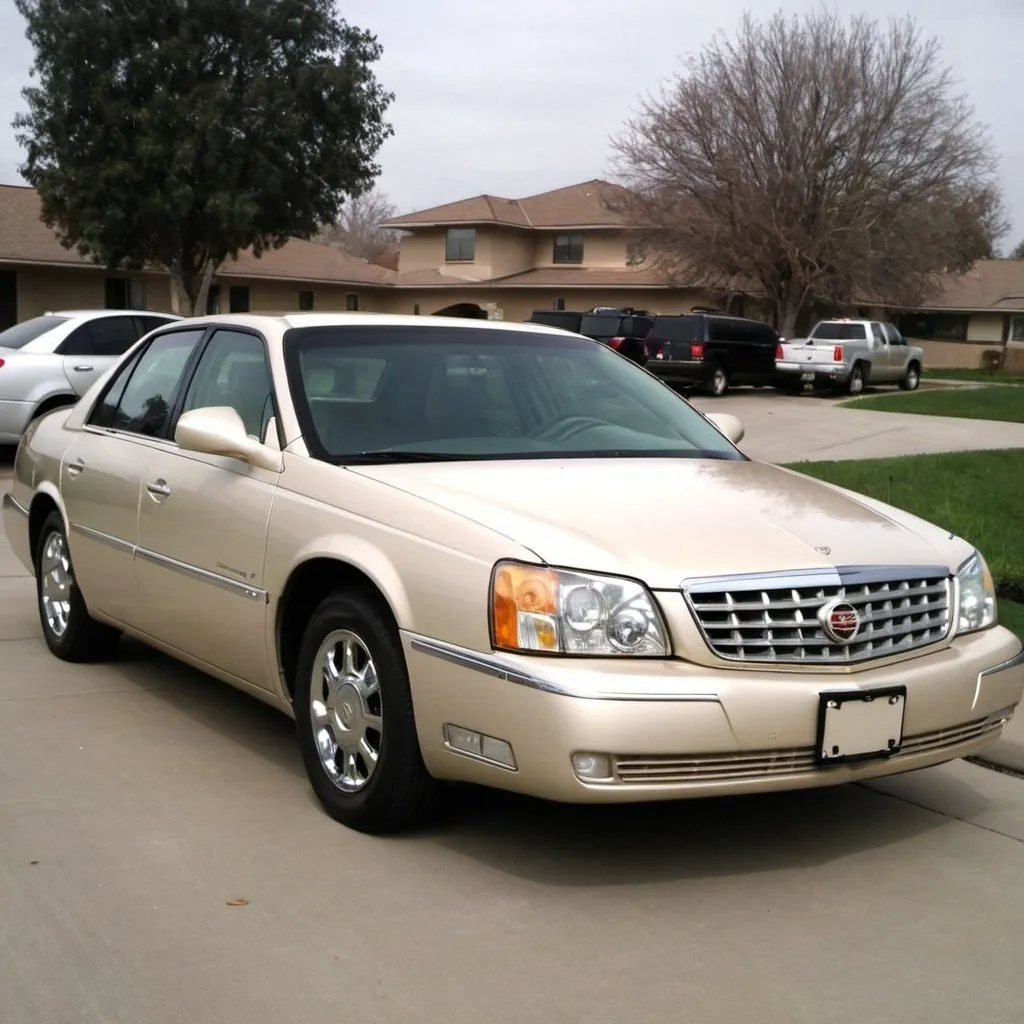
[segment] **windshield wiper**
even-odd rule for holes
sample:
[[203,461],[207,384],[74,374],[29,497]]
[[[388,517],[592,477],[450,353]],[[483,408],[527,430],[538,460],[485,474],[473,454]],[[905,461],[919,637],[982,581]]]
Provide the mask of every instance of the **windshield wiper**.
[[400,451],[392,449],[381,449],[361,452],[356,454],[337,457],[339,462],[348,463],[370,464],[379,463],[408,463],[457,461],[469,459],[473,456],[445,453],[410,451]]

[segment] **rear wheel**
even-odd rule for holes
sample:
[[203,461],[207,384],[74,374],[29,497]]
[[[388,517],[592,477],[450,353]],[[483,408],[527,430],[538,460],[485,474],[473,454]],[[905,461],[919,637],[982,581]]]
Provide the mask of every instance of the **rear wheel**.
[[858,362],[852,369],[846,385],[847,392],[852,395],[859,395],[863,390],[865,382],[863,368]]
[[920,381],[920,368],[918,364],[911,362],[908,366],[900,383],[900,387],[904,390],[910,391],[918,389]]
[[396,630],[370,596],[339,591],[324,600],[309,621],[300,650],[295,689],[295,714],[300,750],[312,788],[328,814],[346,826],[367,833],[384,833],[410,828],[426,820],[439,806],[442,785],[427,773],[419,748],[407,670]]
[[83,662],[103,660],[112,654],[119,639],[119,631],[96,621],[90,616],[75,578],[63,520],[56,510],[47,515],[41,530],[35,556],[38,607],[45,642],[52,653],[63,660],[71,662]]
[[715,397],[721,397],[725,395],[729,388],[729,378],[726,368],[720,363],[715,363],[708,385],[708,390],[711,395]]
[[778,391],[786,394],[797,395],[801,393],[803,389],[803,383],[798,377],[783,377],[778,380],[775,386]]

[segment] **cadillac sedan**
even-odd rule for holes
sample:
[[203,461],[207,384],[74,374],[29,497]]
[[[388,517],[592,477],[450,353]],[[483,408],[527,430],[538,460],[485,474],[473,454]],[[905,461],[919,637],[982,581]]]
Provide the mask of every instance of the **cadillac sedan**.
[[329,814],[353,828],[376,833],[412,826],[433,812],[448,782],[465,780],[563,801],[635,801],[825,786],[916,769],[975,753],[1001,733],[1024,692],[1022,644],[998,623],[992,580],[981,553],[947,531],[875,501],[745,457],[736,447],[743,428],[732,416],[704,416],[656,379],[604,345],[548,327],[415,317],[300,314],[281,317],[223,316],[176,322],[143,338],[73,406],[36,419],[20,443],[3,518],[12,548],[35,576],[43,636],[54,656],[73,661],[103,658],[128,633],[292,715],[310,783]]

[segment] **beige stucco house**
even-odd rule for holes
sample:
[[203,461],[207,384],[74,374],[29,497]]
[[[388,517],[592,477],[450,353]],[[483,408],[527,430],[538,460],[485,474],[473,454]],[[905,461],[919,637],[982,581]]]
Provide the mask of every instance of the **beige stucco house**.
[[[385,226],[401,232],[400,244],[379,265],[351,257],[332,247],[296,239],[258,259],[248,252],[224,264],[215,276],[210,311],[284,312],[305,309],[332,311],[351,309],[418,314],[447,312],[520,322],[539,308],[589,309],[595,306],[630,306],[662,313],[682,313],[697,307],[721,307],[724,299],[699,288],[671,287],[636,255],[636,237],[616,211],[620,187],[598,179],[518,199],[482,195],[396,217]],[[0,185],[0,327],[54,308],[87,307],[171,309],[171,287],[167,273],[113,274],[61,246],[40,218],[39,196],[33,189]],[[1024,361],[1024,261],[981,261],[967,275],[943,278],[933,296],[917,310],[850,309],[851,313],[897,319],[905,334],[924,344],[930,366],[979,366],[985,349],[1002,348]],[[734,295],[725,302],[730,312],[771,320],[766,304],[755,296]]]

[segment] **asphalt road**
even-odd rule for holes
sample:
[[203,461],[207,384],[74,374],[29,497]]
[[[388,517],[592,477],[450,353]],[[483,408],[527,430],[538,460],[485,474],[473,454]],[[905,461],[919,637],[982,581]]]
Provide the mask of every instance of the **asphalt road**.
[[704,1024],[858,1024],[879,1018],[905,1024],[1021,1024],[1024,1008],[1019,951],[1024,942],[1024,781],[961,762],[884,782],[802,794],[619,808],[569,808],[473,790],[460,793],[447,817],[416,836],[375,840],[348,831],[324,817],[306,784],[288,720],[253,700],[138,645],[127,644],[115,664],[73,668],[50,657],[42,644],[33,601],[33,583],[0,540],[0,1023],[5,1024],[274,1024],[453,1022],[460,1024],[621,1024],[622,1020]]

